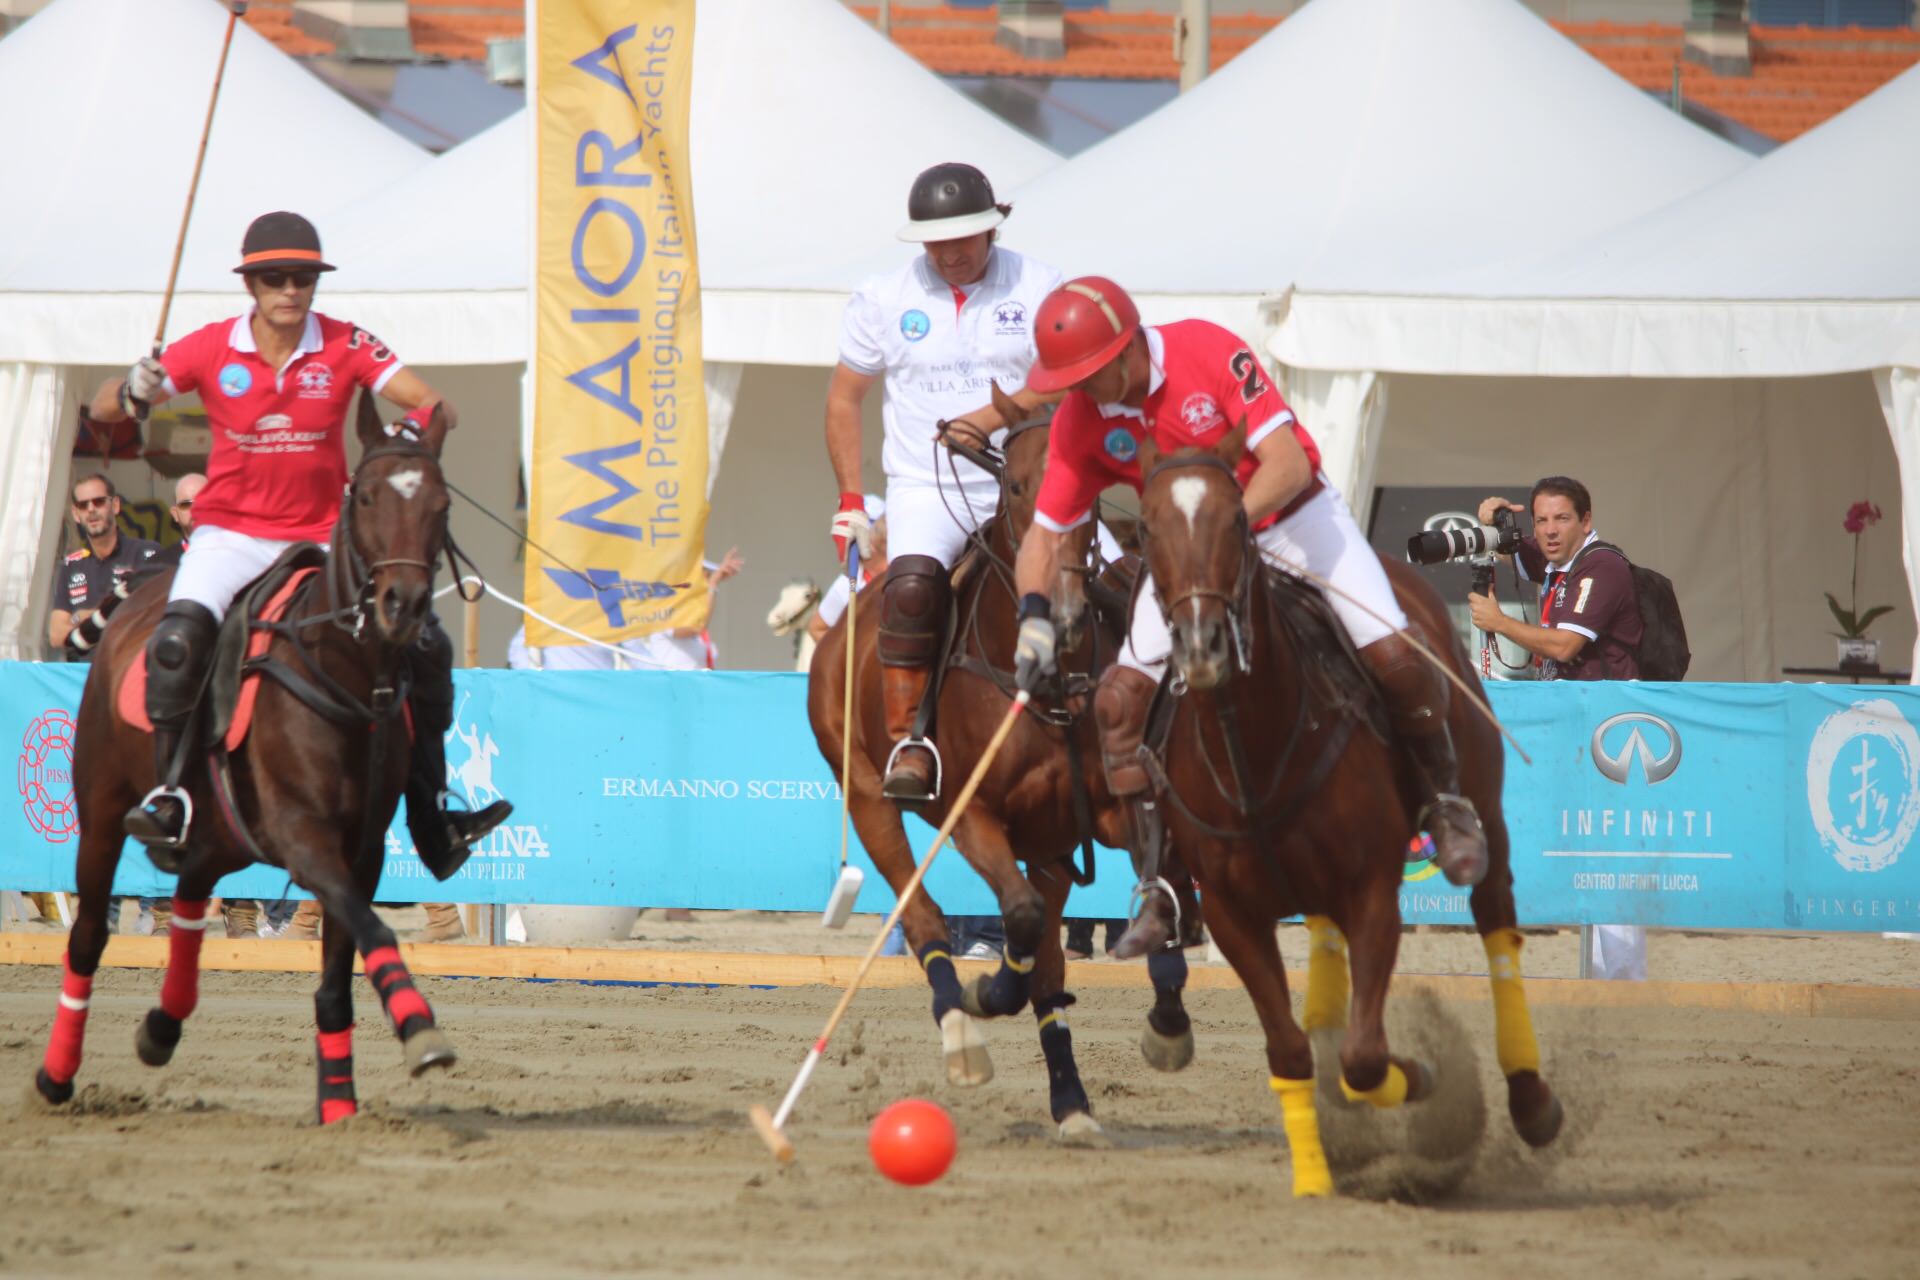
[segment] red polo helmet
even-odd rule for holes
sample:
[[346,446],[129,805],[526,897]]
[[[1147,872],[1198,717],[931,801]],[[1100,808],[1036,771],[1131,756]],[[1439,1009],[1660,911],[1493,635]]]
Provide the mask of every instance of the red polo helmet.
[[1121,354],[1141,326],[1137,307],[1123,288],[1105,277],[1085,276],[1068,281],[1048,295],[1039,308],[1033,329],[1038,359],[1028,374],[1027,387],[1034,392],[1049,393],[1069,388],[1092,375]]

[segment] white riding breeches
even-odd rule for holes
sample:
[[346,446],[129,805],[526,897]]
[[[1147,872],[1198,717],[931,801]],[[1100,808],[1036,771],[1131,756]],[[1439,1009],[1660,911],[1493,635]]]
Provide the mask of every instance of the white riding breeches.
[[171,585],[168,601],[191,600],[208,609],[217,621],[222,618],[236,596],[255,578],[268,569],[294,542],[262,538],[216,527],[199,526],[193,529]]
[[[1366,541],[1338,490],[1328,484],[1285,520],[1254,535],[1262,556],[1282,567],[1303,570],[1330,583],[1337,589],[1325,592],[1334,613],[1348,631],[1356,648],[1363,648],[1408,625],[1379,558]],[[1150,575],[1135,598],[1127,644],[1122,647],[1118,662],[1159,680],[1171,649],[1171,637]]]
[[916,555],[931,557],[950,570],[966,547],[968,534],[984,525],[995,514],[999,499],[998,486],[971,486],[963,490],[950,483],[940,486],[914,480],[890,478],[886,491],[887,551],[890,562]]

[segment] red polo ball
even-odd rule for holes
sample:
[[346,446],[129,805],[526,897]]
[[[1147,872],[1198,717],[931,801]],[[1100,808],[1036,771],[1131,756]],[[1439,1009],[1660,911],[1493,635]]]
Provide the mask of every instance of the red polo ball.
[[947,1111],[934,1102],[910,1097],[887,1106],[875,1118],[869,1131],[869,1149],[874,1164],[884,1176],[900,1184],[912,1186],[924,1185],[939,1179],[950,1166],[956,1151],[956,1132]]

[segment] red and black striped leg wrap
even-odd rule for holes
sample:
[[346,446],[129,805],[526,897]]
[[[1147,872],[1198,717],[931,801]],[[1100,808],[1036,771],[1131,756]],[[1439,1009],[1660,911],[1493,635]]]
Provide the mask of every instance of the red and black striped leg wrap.
[[410,972],[404,963],[396,946],[390,944],[370,950],[365,956],[366,973],[377,993],[399,1039],[404,1043],[419,1031],[435,1025],[431,1009],[416,988]]
[[1071,1035],[1064,1011],[1075,1003],[1075,996],[1063,991],[1050,996],[1034,999],[1033,1006],[1048,1072],[1051,1114],[1056,1123],[1077,1112],[1092,1114],[1092,1108],[1079,1075],[1073,1052]]
[[349,1025],[345,1030],[334,1032],[321,1031],[317,1035],[318,1087],[318,1118],[322,1126],[333,1124],[357,1114],[352,1048],[353,1027]]
[[933,992],[933,1017],[938,1024],[948,1012],[961,1007],[962,993],[948,943],[943,939],[937,939],[920,948],[917,955]]

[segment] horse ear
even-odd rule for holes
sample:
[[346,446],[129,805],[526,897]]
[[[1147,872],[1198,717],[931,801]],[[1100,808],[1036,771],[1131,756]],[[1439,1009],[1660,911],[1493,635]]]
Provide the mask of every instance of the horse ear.
[[1138,442],[1137,458],[1143,480],[1159,465],[1163,455],[1153,435],[1149,433]]
[[363,451],[370,451],[386,441],[386,432],[372,391],[363,389],[359,397],[357,410],[356,429]]
[[457,415],[449,402],[442,400],[435,403],[424,433],[423,443],[437,459],[441,454],[447,433],[457,427]]
[[1212,450],[1215,456],[1230,467],[1236,467],[1246,451],[1246,440],[1247,432],[1245,419],[1241,418],[1225,436],[1215,443]]
[[1010,428],[1019,424],[1023,412],[1013,397],[1002,391],[997,382],[993,380],[990,384],[991,392],[991,401],[995,410],[1000,416],[1004,425]]

